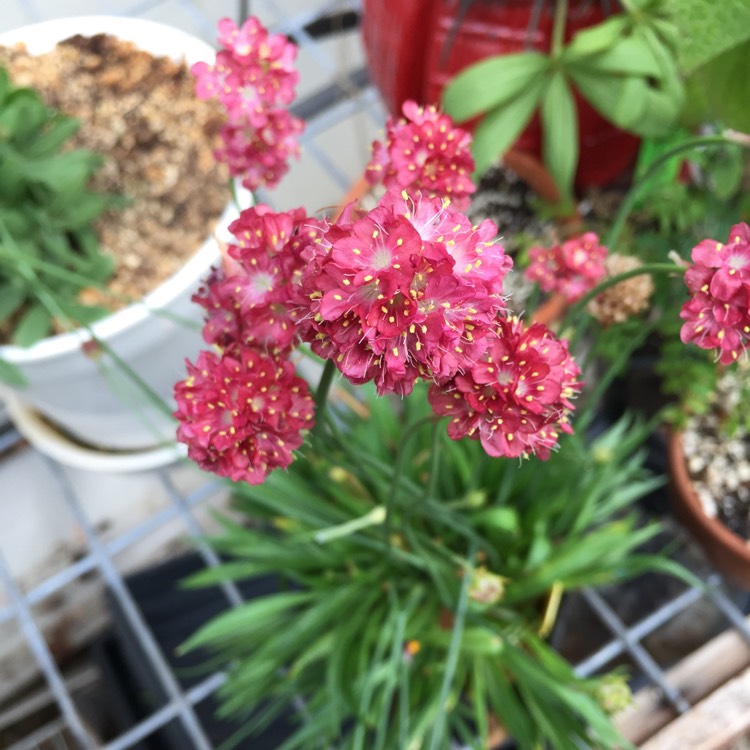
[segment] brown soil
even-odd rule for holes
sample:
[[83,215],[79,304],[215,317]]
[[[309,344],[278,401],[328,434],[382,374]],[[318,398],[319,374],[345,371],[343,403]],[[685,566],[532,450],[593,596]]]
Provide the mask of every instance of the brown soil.
[[181,267],[213,230],[230,197],[227,171],[212,158],[223,116],[214,102],[201,102],[195,97],[192,77],[186,65],[138,50],[135,46],[108,35],[89,37],[76,36],[59,44],[51,53],[32,57],[22,47],[0,48],[0,63],[6,67],[15,84],[36,88],[46,103],[79,120],[81,126],[70,147],[91,149],[104,155],[106,161],[94,181],[95,188],[127,197],[127,206],[110,211],[95,226],[103,248],[115,257],[117,270],[110,284],[111,295],[98,290],[87,290],[84,302],[118,308],[152,290]]

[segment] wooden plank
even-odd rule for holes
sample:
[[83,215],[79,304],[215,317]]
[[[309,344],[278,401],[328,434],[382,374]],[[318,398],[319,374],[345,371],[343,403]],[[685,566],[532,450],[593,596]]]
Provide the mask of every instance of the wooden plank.
[[[679,691],[689,704],[695,705],[750,666],[750,644],[734,629],[729,629],[713,639],[678,663],[666,672],[667,681]],[[656,687],[651,686],[637,692],[631,705],[617,716],[616,723],[623,735],[639,746],[676,718],[676,712],[665,703],[660,690]],[[745,620],[750,626],[750,616]]]
[[642,750],[728,750],[732,744],[750,731],[750,669],[746,669],[743,673],[726,683],[686,713],[673,721],[642,745]]

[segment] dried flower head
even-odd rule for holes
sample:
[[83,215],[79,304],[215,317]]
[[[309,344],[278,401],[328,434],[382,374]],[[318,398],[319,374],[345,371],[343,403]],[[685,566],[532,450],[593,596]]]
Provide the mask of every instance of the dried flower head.
[[[606,289],[589,302],[586,310],[604,326],[622,322],[646,309],[654,290],[654,285],[650,275],[644,273],[622,281]],[[641,261],[634,257],[617,254],[612,254],[605,259],[604,264],[606,273],[605,278],[610,278],[636,269],[642,266]]]
[[505,590],[505,586],[507,579],[500,575],[490,572],[483,565],[474,569],[468,591],[469,598],[473,601],[483,605],[492,605],[502,600]]

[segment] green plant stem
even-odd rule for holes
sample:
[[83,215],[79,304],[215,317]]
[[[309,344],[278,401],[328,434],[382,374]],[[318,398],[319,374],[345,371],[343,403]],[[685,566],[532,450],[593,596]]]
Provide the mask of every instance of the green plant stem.
[[564,34],[566,25],[568,10],[568,0],[557,0],[555,7],[554,23],[553,28],[551,44],[551,55],[553,60],[557,59],[563,51]]
[[96,337],[90,328],[86,328],[91,336],[92,342],[108,356],[142,392],[152,404],[167,417],[173,418],[172,408],[134,371],[132,367],[111,348],[107,343]]
[[723,133],[718,135],[700,136],[687,140],[666,151],[651,162],[646,170],[628,192],[621,204],[613,221],[604,243],[611,251],[616,247],[628,218],[645,186],[653,175],[657,173],[664,163],[676,155],[701,147],[710,146],[727,145],[731,143],[739,143],[747,148],[750,144],[731,133]]
[[334,362],[329,359],[326,362],[314,396],[314,400],[316,415],[316,424],[313,430],[314,435],[320,429],[323,424],[328,395],[331,387],[336,369]]
[[[635,276],[662,273],[677,273],[684,274],[685,267],[674,263],[658,262],[643,265],[637,268],[609,277],[596,286],[570,307],[559,329],[564,331],[574,324],[577,318],[589,302],[607,289]],[[573,342],[578,339],[574,335]]]

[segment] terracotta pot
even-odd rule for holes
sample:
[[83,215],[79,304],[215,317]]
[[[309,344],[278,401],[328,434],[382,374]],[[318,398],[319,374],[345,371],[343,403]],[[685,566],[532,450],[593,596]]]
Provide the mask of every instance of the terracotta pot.
[[670,480],[671,498],[675,514],[702,548],[706,555],[721,573],[743,588],[750,590],[750,544],[732,531],[719,520],[706,514],[690,479],[683,447],[681,433],[671,433],[668,439],[668,468]]
[[[549,52],[552,34],[554,3],[542,2],[538,19],[534,20],[535,0],[475,0],[461,18],[461,0],[364,0],[363,36],[370,74],[391,113],[399,115],[402,102],[411,98],[423,104],[437,103],[447,82],[465,67],[488,57],[531,49]],[[639,139],[614,127],[575,91],[579,121],[580,159],[576,180],[578,188],[609,184],[633,164],[640,143]],[[566,42],[578,31],[601,22],[606,17],[601,3],[590,0],[571,0],[565,35]],[[541,152],[541,131],[539,119],[535,117],[516,143],[515,148],[539,156]]]

